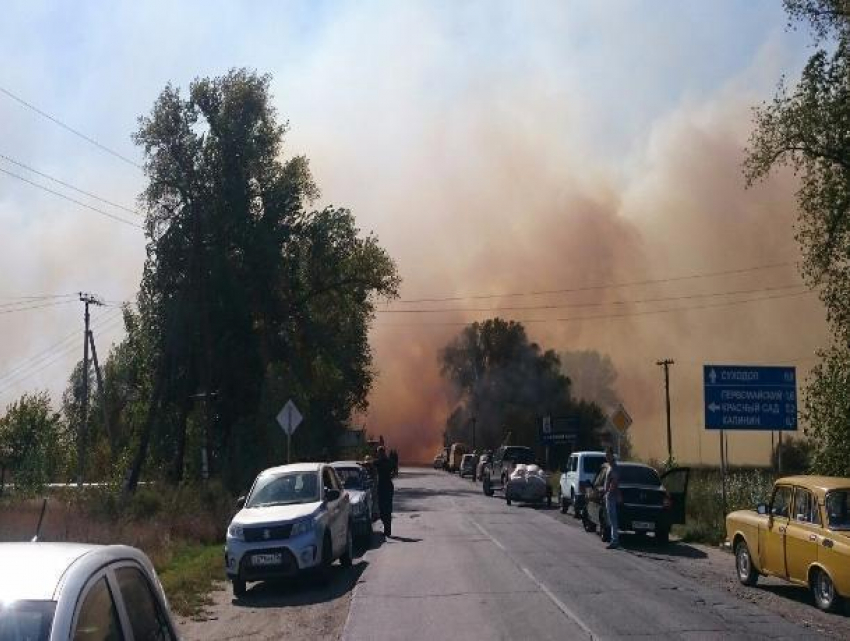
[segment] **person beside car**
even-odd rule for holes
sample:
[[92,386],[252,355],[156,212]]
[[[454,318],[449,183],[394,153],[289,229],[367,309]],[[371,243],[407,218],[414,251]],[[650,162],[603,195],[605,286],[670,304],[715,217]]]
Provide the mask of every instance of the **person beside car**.
[[377,451],[378,456],[375,465],[378,476],[378,497],[380,517],[383,525],[384,537],[392,537],[392,510],[394,487],[392,480],[393,464],[382,445]]
[[618,518],[617,509],[618,505],[621,501],[621,497],[619,487],[619,468],[612,447],[608,446],[605,451],[608,467],[605,479],[604,488],[604,494],[607,518],[610,529],[610,541],[607,547],[609,549],[620,549]]

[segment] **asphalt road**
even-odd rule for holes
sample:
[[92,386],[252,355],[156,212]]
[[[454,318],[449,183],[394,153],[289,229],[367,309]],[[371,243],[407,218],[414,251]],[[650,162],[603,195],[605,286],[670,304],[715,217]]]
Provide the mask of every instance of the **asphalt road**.
[[822,638],[820,634],[723,590],[692,579],[666,566],[663,555],[682,553],[675,544],[652,555],[633,550],[606,550],[598,538],[554,517],[556,512],[524,506],[507,506],[498,492],[495,498],[484,497],[478,485],[441,472],[424,469],[406,469],[397,480],[394,538],[380,541],[363,555],[342,637],[349,640],[384,639],[415,641],[437,638],[492,639],[608,639],[642,637],[695,639]]

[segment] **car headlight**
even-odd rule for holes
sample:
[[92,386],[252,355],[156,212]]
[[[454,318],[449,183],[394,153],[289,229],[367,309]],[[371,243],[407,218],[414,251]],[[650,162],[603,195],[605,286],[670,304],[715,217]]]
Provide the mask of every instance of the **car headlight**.
[[244,541],[244,528],[242,525],[231,523],[229,527],[227,532],[229,537]]
[[308,518],[294,523],[290,535],[292,538],[311,532],[315,526],[315,518]]

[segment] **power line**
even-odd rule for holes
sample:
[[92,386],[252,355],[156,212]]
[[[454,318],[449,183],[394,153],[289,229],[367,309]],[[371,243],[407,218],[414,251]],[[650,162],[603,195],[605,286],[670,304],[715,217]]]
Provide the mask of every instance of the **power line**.
[[485,299],[530,296],[558,294],[646,285],[656,284],[747,273],[791,266],[796,264],[792,261],[788,261],[754,266],[750,267],[692,274],[679,276],[645,280],[574,287],[561,289],[543,290],[510,293],[488,294],[476,294],[460,296],[411,299],[402,299],[392,302],[399,303],[408,303],[446,302]]
[[731,295],[738,295],[795,289],[806,287],[803,283],[789,285],[740,290],[724,291],[720,292],[684,295],[643,299],[572,303],[509,307],[511,306],[483,308],[446,308],[424,309],[377,309],[377,313],[405,314],[418,313],[444,313],[448,312],[481,313],[511,311],[532,311],[554,309],[593,307],[602,307],[610,305],[622,305],[641,304],[717,297]]
[[132,160],[120,153],[100,143],[96,140],[77,130],[61,121],[57,118],[47,113],[16,95],[4,87],[0,86],[0,91],[20,104],[57,125],[113,156],[134,167],[143,170],[143,166]]
[[53,182],[86,196],[127,212],[139,216],[145,216],[142,212],[114,202],[85,190],[79,188],[69,183],[52,176],[14,159],[4,154],[0,153],[0,158],[8,162],[24,169]]
[[[624,318],[639,316],[691,311],[705,309],[721,308],[756,302],[797,297],[816,293],[810,290],[802,292],[779,294],[754,298],[691,306],[610,314],[589,315],[570,317],[546,319],[505,319],[521,323],[541,323],[570,322],[594,320],[604,320]],[[472,321],[463,321],[459,322],[394,323],[376,324],[375,327],[416,327],[439,326],[468,326]]]
[[0,167],[0,172],[4,173],[8,175],[54,195],[69,201],[73,203],[124,224],[144,230],[143,226],[83,202],[42,185],[18,174],[14,173]]
[[[44,302],[37,304],[33,304],[26,306],[20,306],[13,308],[0,309],[0,315],[46,308],[59,306],[74,302],[71,300],[65,300],[63,301]],[[5,306],[0,306],[1,307],[7,307]]]
[[35,295],[13,296],[0,296],[0,300],[13,300],[17,301],[38,300],[62,298],[68,298],[75,297],[79,294],[76,292],[65,294],[45,294]]

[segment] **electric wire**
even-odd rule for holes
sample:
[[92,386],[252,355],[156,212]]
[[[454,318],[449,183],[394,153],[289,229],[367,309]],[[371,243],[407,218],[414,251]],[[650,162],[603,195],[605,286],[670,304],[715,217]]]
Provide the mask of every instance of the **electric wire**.
[[143,166],[120,153],[104,145],[87,135],[66,124],[57,118],[42,110],[13,93],[0,85],[0,92],[27,108],[73,134],[111,155],[138,169],[144,169]]
[[469,313],[482,313],[512,311],[531,311],[555,309],[594,307],[602,307],[612,305],[620,306],[625,305],[654,303],[717,297],[731,295],[738,295],[795,289],[807,286],[802,283],[789,285],[717,292],[652,298],[646,299],[621,300],[597,302],[583,302],[542,305],[520,306],[508,306],[481,308],[445,308],[423,309],[377,309],[376,313],[395,314],[431,313],[448,313],[452,312]]
[[135,215],[144,217],[143,213],[135,209],[117,203],[77,187],[69,183],[54,177],[10,157],[4,154],[0,153],[0,158],[8,162],[33,173],[41,177],[93,199]]
[[405,304],[439,302],[446,302],[529,296],[548,295],[619,288],[666,283],[748,273],[796,265],[793,261],[784,261],[741,268],[699,273],[670,277],[584,286],[578,286],[567,288],[508,293],[484,294],[475,294],[455,296],[408,299],[402,299],[391,302]]
[[141,225],[78,200],[67,195],[35,182],[25,177],[0,167],[0,172],[8,175],[49,193],[64,199],[121,223],[140,229],[145,228]]
[[14,308],[6,308],[0,309],[0,315],[47,308],[60,306],[75,302],[72,300],[64,300],[62,301],[42,302],[38,304],[31,304],[27,306],[21,306]]

